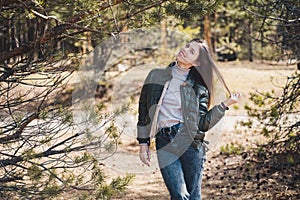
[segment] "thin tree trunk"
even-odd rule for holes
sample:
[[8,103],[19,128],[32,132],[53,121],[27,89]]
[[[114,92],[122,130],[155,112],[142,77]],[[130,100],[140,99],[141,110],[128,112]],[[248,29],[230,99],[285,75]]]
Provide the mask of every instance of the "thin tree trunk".
[[249,61],[252,62],[253,62],[253,48],[252,33],[252,22],[249,22],[248,26],[249,32],[249,36],[248,45],[249,45],[248,49]]
[[[216,31],[213,31],[213,35],[212,50],[215,54],[216,52],[217,40]],[[214,24],[217,24],[218,16],[218,14],[216,13],[214,13]]]
[[209,15],[205,15],[204,18],[204,38],[206,41],[208,45],[210,53],[212,54],[210,55],[214,55],[212,49],[211,39],[211,35],[210,22]]
[[165,20],[162,20],[161,23],[161,28],[162,38],[161,40],[162,48],[165,49],[167,48],[167,38],[166,40],[167,35],[166,24]]

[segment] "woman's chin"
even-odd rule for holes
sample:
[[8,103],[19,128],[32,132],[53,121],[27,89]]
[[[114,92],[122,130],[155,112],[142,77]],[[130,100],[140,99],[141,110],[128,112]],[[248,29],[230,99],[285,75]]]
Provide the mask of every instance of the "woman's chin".
[[176,58],[177,61],[180,62],[184,62],[184,61],[180,55],[177,55]]

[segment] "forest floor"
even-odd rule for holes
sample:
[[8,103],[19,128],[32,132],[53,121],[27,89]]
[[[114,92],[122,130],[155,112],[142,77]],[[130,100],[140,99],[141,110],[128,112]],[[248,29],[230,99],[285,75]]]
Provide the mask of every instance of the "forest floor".
[[[299,169],[296,173],[292,173],[293,168],[288,165],[273,166],[272,161],[257,157],[257,152],[251,149],[255,148],[257,143],[262,143],[266,140],[253,130],[250,130],[236,124],[239,121],[248,119],[244,104],[250,104],[249,97],[249,92],[262,91],[269,91],[273,89],[277,90],[274,85],[284,85],[286,79],[286,75],[290,75],[295,71],[295,67],[279,66],[271,65],[260,63],[253,63],[236,61],[230,62],[218,63],[221,71],[225,79],[232,90],[240,91],[244,97],[238,105],[229,110],[220,124],[210,132],[210,149],[207,153],[207,159],[203,173],[202,190],[202,199],[217,199],[228,200],[235,199],[240,200],[245,199],[300,199],[300,184]],[[101,161],[104,165],[104,170],[108,179],[129,174],[134,175],[134,178],[125,192],[112,199],[125,200],[162,200],[169,199],[169,195],[161,176],[158,165],[154,149],[152,149],[152,158],[150,167],[143,165],[140,161],[138,155],[138,146],[136,142],[137,102],[139,92],[144,79],[150,69],[141,68],[132,70],[119,79],[118,85],[122,85],[119,88],[115,87],[112,101],[118,102],[119,100],[131,98],[131,113],[119,117],[116,122],[123,131],[121,138],[122,142],[113,156]]]

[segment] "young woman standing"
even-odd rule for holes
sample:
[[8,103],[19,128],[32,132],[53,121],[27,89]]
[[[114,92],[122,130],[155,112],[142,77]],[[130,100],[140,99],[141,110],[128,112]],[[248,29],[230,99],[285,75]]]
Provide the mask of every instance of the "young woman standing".
[[240,93],[230,94],[230,97],[211,108],[213,89],[213,71],[223,83],[229,93],[230,92],[209,53],[206,43],[195,38],[182,48],[176,56],[176,61],[171,63],[166,69],[155,69],[149,72],[141,91],[139,106],[139,112],[137,128],[138,132],[137,136],[140,146],[140,158],[143,163],[150,166],[150,151],[149,146],[151,138],[155,137],[157,154],[161,173],[172,200],[201,200],[201,185],[203,168],[205,160],[205,132],[215,125],[224,115],[228,107],[238,102],[240,98]]

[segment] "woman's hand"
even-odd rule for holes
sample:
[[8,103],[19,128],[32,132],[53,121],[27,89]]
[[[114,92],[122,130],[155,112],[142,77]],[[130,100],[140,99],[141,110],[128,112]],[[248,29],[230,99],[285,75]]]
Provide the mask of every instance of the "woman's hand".
[[228,107],[236,103],[238,103],[241,97],[241,94],[238,92],[231,94],[231,96],[222,103],[226,104],[224,105]]
[[141,161],[145,164],[150,167],[150,162],[151,154],[149,146],[146,144],[140,144],[140,148],[139,155]]

